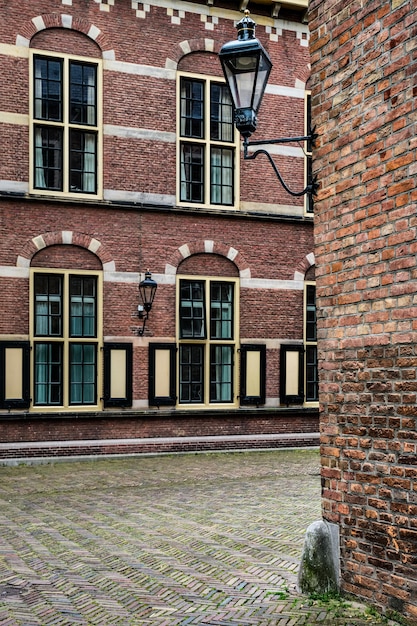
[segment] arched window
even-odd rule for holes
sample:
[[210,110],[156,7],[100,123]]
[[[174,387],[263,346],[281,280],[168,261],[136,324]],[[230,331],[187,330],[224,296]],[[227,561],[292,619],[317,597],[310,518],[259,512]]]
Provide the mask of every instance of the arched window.
[[100,272],[34,268],[31,272],[30,280],[32,308],[30,325],[32,341],[33,367],[33,387],[32,391],[33,407],[44,407],[67,408],[76,406],[81,407],[98,407],[100,401],[99,392],[102,371],[100,351],[102,331],[101,319],[102,315],[102,276]]
[[236,132],[233,123],[233,108],[227,86],[221,78],[182,73],[178,73],[178,109],[177,156],[178,182],[177,203],[184,205],[198,205],[204,207],[235,207],[238,201],[237,184],[238,156]]
[[101,191],[101,104],[101,62],[94,58],[74,56],[41,50],[31,49],[31,56],[31,165],[31,192],[47,195],[65,194],[69,196],[100,197]]
[[206,405],[223,403],[232,404],[236,401],[236,379],[235,367],[238,336],[238,322],[236,309],[239,297],[238,290],[238,281],[225,279],[220,277],[202,277],[188,276],[179,278],[177,284],[178,336],[179,348],[178,369],[179,373],[178,388],[178,404]]

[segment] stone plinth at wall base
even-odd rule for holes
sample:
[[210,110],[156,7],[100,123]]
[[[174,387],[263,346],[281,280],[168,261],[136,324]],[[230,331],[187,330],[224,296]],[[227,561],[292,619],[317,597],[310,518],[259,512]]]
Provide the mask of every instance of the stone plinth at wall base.
[[340,586],[340,559],[339,536],[339,526],[320,519],[309,526],[306,533],[298,578],[298,588],[302,593],[311,594],[319,594],[338,593]]
[[97,413],[49,414],[17,413],[0,415],[2,438],[0,445],[0,460],[28,458],[109,455],[121,455],[149,453],[193,452],[215,450],[263,449],[287,447],[319,446],[319,418],[317,409],[301,408],[284,408],[280,410],[254,409],[220,411],[208,410],[189,412],[182,410],[116,411]]
[[320,433],[294,433],[281,435],[238,436],[186,437],[162,438],[149,438],[125,440],[96,440],[56,441],[5,443],[0,443],[0,465],[11,465],[24,463],[31,459],[41,459],[48,461],[68,459],[75,456],[78,458],[100,456],[128,456],[142,454],[166,454],[192,452],[262,450],[267,450],[279,448],[308,447],[319,446]]

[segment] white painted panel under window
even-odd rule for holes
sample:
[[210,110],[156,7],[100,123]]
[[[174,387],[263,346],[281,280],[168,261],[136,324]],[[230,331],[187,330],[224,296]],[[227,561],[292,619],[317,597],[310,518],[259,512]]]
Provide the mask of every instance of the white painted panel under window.
[[126,398],[126,350],[121,350],[113,349],[110,353],[111,362],[110,366],[111,370],[110,383],[110,396],[113,398]]
[[248,351],[246,357],[247,361],[246,380],[246,395],[249,396],[257,397],[261,395],[260,380],[260,376],[261,368],[260,364],[261,354],[259,351]]
[[286,355],[286,387],[285,391],[287,396],[297,396],[299,392],[299,352],[296,351],[292,352],[288,351]]
[[23,364],[23,352],[21,348],[6,348],[5,353],[5,360],[6,364],[5,371],[5,400],[15,400],[22,399],[23,395],[23,382],[22,378]]
[[170,396],[170,350],[159,349],[155,351],[155,396],[163,398]]

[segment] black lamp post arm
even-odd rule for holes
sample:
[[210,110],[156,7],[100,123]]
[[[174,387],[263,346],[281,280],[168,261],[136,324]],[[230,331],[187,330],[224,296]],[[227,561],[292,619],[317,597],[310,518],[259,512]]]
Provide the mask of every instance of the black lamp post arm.
[[262,154],[266,156],[270,163],[279,181],[284,188],[290,195],[298,197],[309,193],[314,195],[317,191],[318,184],[317,186],[316,178],[301,191],[297,192],[290,189],[283,179],[276,164],[270,154],[266,149],[262,149],[256,150],[253,154],[249,154],[248,148],[251,146],[287,143],[305,141],[311,141],[313,144],[317,136],[314,132],[310,135],[306,136],[266,140],[249,141],[248,137],[244,137],[244,160],[254,160],[258,155]]
[[146,323],[149,318],[149,311],[139,311],[138,316],[140,320],[143,320],[143,324],[141,329],[140,327],[138,330],[138,334],[139,336],[143,336],[144,335]]
[[292,137],[275,139],[267,140],[262,140],[248,141],[246,137],[246,145],[249,146],[266,145],[279,144],[301,142],[306,141],[310,141],[314,142],[314,140],[317,136],[314,132],[310,135],[306,136]]

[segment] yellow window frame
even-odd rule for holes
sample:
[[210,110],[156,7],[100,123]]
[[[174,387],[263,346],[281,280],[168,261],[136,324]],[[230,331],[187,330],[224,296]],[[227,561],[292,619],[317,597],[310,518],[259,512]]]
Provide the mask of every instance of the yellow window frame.
[[[313,286],[316,288],[316,281],[304,281],[303,302],[303,311],[304,317],[303,330],[304,352],[304,396],[305,400],[304,404],[310,406],[315,407],[319,407],[319,401],[307,400],[307,347],[312,346],[317,348],[317,333],[315,341],[307,341],[306,329],[307,327],[307,290],[308,286]],[[316,313],[317,311],[317,305],[316,307]],[[318,374],[318,368],[317,370],[317,376]]]
[[[29,190],[31,194],[46,196],[54,196],[83,199],[102,199],[103,195],[103,107],[102,103],[103,85],[103,71],[102,60],[95,57],[86,57],[46,51],[42,49],[30,49],[29,58],[29,98],[30,102],[29,111],[30,135],[29,148],[30,152],[29,165]],[[47,120],[42,120],[35,118],[34,105],[35,84],[34,67],[34,60],[36,56],[48,57],[62,61],[64,69],[63,74],[63,93],[62,97],[63,107],[63,122],[58,122]],[[62,168],[63,190],[40,189],[35,187],[35,126],[63,128],[63,164]],[[96,104],[97,112],[96,126],[71,124],[68,119],[69,103],[69,66],[70,60],[97,66],[97,100]],[[96,174],[96,193],[76,192],[71,192],[69,188],[69,133],[71,128],[93,133],[97,135]]]
[[[29,280],[30,300],[30,321],[29,325],[31,352],[31,375],[30,386],[31,400],[30,411],[52,412],[75,411],[79,412],[102,410],[103,368],[103,272],[87,270],[73,270],[54,268],[31,268]],[[35,395],[34,383],[35,379],[35,343],[58,343],[63,345],[62,364],[62,381],[64,402],[60,405],[35,405],[34,401]],[[34,278],[36,274],[58,275],[63,277],[62,317],[63,329],[62,336],[35,336],[34,322],[35,318],[35,299]],[[97,397],[96,404],[80,405],[69,404],[69,351],[71,343],[93,344],[97,346],[96,365],[96,387]],[[69,328],[69,309],[70,305],[69,292],[69,277],[75,275],[96,277],[97,281],[96,308],[96,337],[70,337]]]
[[[197,410],[211,408],[219,409],[236,408],[239,404],[239,375],[240,371],[238,357],[238,351],[240,343],[239,307],[240,297],[240,282],[238,278],[232,278],[221,276],[177,275],[176,282],[176,340],[178,348],[182,345],[204,345],[204,403],[180,403],[180,349],[177,350],[177,379],[176,383],[177,391],[177,408]],[[205,282],[205,305],[206,337],[200,339],[180,338],[180,280]],[[233,320],[233,339],[210,339],[210,285],[213,282],[229,283],[234,285]],[[233,346],[233,374],[232,378],[233,390],[233,398],[231,402],[210,402],[210,347],[214,345],[228,345]]]
[[[183,206],[224,210],[235,210],[239,208],[240,188],[240,144],[239,135],[233,123],[233,142],[218,141],[210,139],[210,83],[226,84],[222,77],[184,72],[177,72],[177,92],[176,94],[177,102],[176,165],[176,189],[177,205]],[[199,81],[204,83],[204,139],[183,137],[181,135],[181,78]],[[198,144],[204,146],[204,202],[200,203],[181,200],[181,143]],[[211,183],[210,158],[210,147],[217,146],[224,148],[231,148],[234,152],[234,159],[233,182],[234,198],[233,204],[228,205],[224,204],[214,204],[210,202]]]
[[[304,145],[304,151],[305,155],[304,162],[304,187],[306,187],[308,183],[308,172],[309,162],[312,158],[312,147],[311,142],[306,141]],[[304,99],[304,123],[305,135],[308,135],[311,130],[310,126],[308,122],[309,117],[308,113],[308,109],[311,105],[311,91],[306,91]],[[304,212],[305,216],[312,217],[314,216],[314,210],[309,210],[310,202],[312,207],[313,202],[307,193],[304,197]],[[310,116],[311,114],[311,108],[310,109]]]

